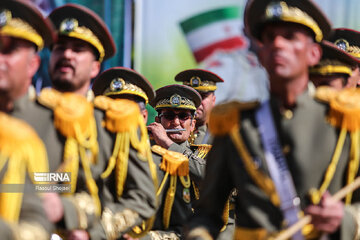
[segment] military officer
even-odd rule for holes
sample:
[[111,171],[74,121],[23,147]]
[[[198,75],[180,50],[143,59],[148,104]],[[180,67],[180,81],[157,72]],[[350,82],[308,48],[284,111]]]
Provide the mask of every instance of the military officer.
[[[3,187],[8,184],[31,184],[33,172],[48,172],[48,163],[44,145],[35,132],[29,125],[4,113],[12,114],[17,108],[17,102],[23,99],[29,101],[28,90],[31,83],[31,79],[39,67],[40,61],[37,51],[51,44],[54,39],[51,26],[42,16],[39,10],[29,2],[3,0],[0,4],[0,108],[0,124],[1,128],[0,141],[0,154],[1,158],[0,179]],[[41,199],[34,191],[26,192],[22,189],[8,191],[2,188],[0,195],[0,226],[2,234],[2,239],[49,239],[53,227],[47,218],[51,215],[49,211],[44,211],[42,200],[47,203],[45,199]],[[57,217],[55,211],[53,217]]]
[[106,25],[101,18],[89,9],[80,5],[72,4],[66,4],[53,10],[48,17],[56,28],[58,35],[58,41],[53,45],[49,65],[49,72],[53,86],[57,90],[61,92],[74,92],[83,95],[92,95],[89,91],[91,80],[98,75],[102,61],[112,57],[116,52],[114,41]]
[[[352,29],[344,28],[335,28],[328,40],[332,42],[336,45],[341,49],[345,51],[357,59],[360,60],[360,32],[356,31]],[[353,87],[357,85],[360,85],[360,72],[359,67],[358,67],[353,70],[353,73],[349,80],[346,86]]]
[[216,84],[219,83],[224,82],[222,78],[211,72],[206,70],[200,69],[190,69],[178,73],[175,77],[175,81],[183,82],[184,85],[189,86],[193,88],[198,91],[202,98],[201,104],[196,111],[196,127],[193,133],[192,138],[190,143],[195,145],[202,144],[206,144],[209,139],[207,128],[208,119],[210,112],[215,105],[216,98],[215,91],[217,88]]
[[319,63],[310,69],[310,78],[316,87],[321,86],[330,86],[340,90],[341,89],[347,87],[355,87],[354,83],[348,84],[348,79],[353,75],[353,71],[358,67],[358,63],[357,59],[348,54],[344,51],[340,49],[335,45],[330,42],[324,40],[321,45],[323,52],[322,57]]
[[[92,239],[109,239],[118,238],[126,232],[133,226],[144,220],[149,218],[154,214],[156,205],[155,186],[156,175],[151,173],[149,166],[149,149],[146,129],[136,104],[128,104],[125,112],[121,110],[126,102],[115,102],[107,97],[105,101],[95,104],[96,108],[92,111],[80,111],[84,106],[76,106],[77,101],[67,102],[68,114],[63,120],[72,121],[70,116],[85,118],[81,120],[89,119],[90,125],[83,126],[84,122],[78,122],[84,132],[82,138],[90,141],[81,143],[88,146],[87,153],[91,152],[98,158],[91,162],[91,176],[89,171],[85,171],[85,177],[95,179],[96,186],[86,180],[87,185],[93,198],[98,194],[102,202],[101,222],[90,225],[77,227],[73,226],[66,229],[87,229]],[[98,74],[100,69],[100,62],[114,55],[116,50],[112,37],[102,19],[93,12],[85,7],[74,4],[67,4],[53,10],[48,17],[54,24],[58,32],[59,41],[53,45],[50,61],[49,71],[55,90],[47,90],[39,95],[39,101],[51,106],[51,99],[58,98],[61,103],[68,92],[80,95],[87,95],[92,78]],[[74,231],[71,236],[84,232]],[[137,135],[137,128],[140,128],[141,136]],[[80,117],[79,111],[88,115]],[[114,105],[122,107],[112,109]],[[61,126],[64,126],[70,122],[64,122]],[[90,170],[89,168],[83,166],[84,170]],[[70,214],[69,218],[77,218]],[[74,169],[64,164],[66,168]],[[74,148],[69,147],[69,151]]]
[[[216,136],[207,160],[206,176],[199,204],[199,209],[192,221],[187,239],[212,239],[216,237],[223,224],[221,217],[224,204],[232,188],[236,187],[239,195],[235,208],[237,225],[234,239],[265,239],[268,233],[273,233],[297,222],[299,216],[303,210],[312,217],[312,224],[295,234],[292,239],[303,239],[302,233],[313,239],[319,239],[323,231],[331,239],[356,239],[357,230],[358,198],[357,194],[347,196],[346,206],[331,196],[343,186],[351,182],[357,174],[357,168],[346,171],[352,158],[350,152],[358,150],[358,144],[351,145],[348,136],[358,136],[359,123],[349,123],[359,108],[355,103],[347,105],[345,100],[357,95],[356,89],[346,89],[337,95],[317,94],[315,99],[308,89],[308,67],[316,65],[321,57],[320,41],[329,34],[331,27],[325,16],[311,0],[298,1],[288,0],[250,0],[246,7],[244,21],[250,33],[262,43],[260,51],[261,62],[268,72],[270,81],[271,99],[263,104],[234,102],[214,108],[209,121],[210,130]],[[331,105],[326,104],[331,98]],[[324,121],[327,116],[330,122]]]
[[151,123],[148,128],[152,135],[156,144],[166,149],[173,151],[182,153],[189,158],[190,173],[193,181],[199,183],[203,177],[205,168],[205,162],[203,158],[198,157],[199,153],[190,149],[190,145],[188,139],[191,133],[195,128],[195,112],[198,106],[200,106],[201,100],[199,93],[192,88],[184,85],[175,84],[171,85],[165,86],[156,90],[156,97],[150,104],[158,112],[158,116],[155,117],[155,122]]
[[[152,230],[140,239],[180,239],[182,232],[182,228],[188,218],[192,213],[190,198],[190,186],[188,164],[188,159],[183,155],[179,153],[167,150],[157,145],[152,147],[152,157],[156,166],[158,181],[157,195],[159,200],[157,213],[153,223],[147,221],[146,228],[138,227],[133,229],[132,236],[141,236],[145,234],[147,230]],[[117,99],[126,99],[134,101],[138,104],[144,118],[144,122],[147,122],[147,111],[145,107],[148,102],[152,102],[155,97],[155,93],[150,82],[134,70],[122,67],[115,67],[105,71],[95,80],[92,88],[94,92],[95,96],[103,95]],[[99,97],[95,97],[95,102],[98,101]],[[168,207],[169,202],[172,202],[172,206]]]
[[[224,82],[222,78],[210,71],[201,69],[189,69],[179,73],[175,76],[175,80],[181,82],[185,85],[193,88],[201,95],[202,99],[200,106],[196,109],[196,128],[192,133],[189,140],[192,149],[197,149],[200,157],[205,158],[212,147],[209,143],[212,141],[208,129],[208,119],[211,111],[215,104],[216,99],[215,92],[217,88],[216,84]],[[232,235],[234,227],[234,216],[232,211],[234,199],[230,198],[229,202],[227,202],[224,214],[224,218],[226,227],[223,228],[221,234],[218,239],[228,239]],[[195,197],[198,201],[200,194],[200,185],[192,183],[194,189]],[[232,194],[237,194],[234,190]]]

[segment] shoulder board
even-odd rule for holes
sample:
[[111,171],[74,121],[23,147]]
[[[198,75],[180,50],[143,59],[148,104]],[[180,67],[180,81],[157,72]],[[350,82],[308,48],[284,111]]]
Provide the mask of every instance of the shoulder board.
[[101,95],[95,97],[93,103],[94,101],[94,107],[95,107],[104,111],[105,111],[110,108],[109,107],[109,106],[114,99],[112,99],[108,97]]
[[190,144],[191,149],[193,149],[197,150],[196,153],[197,153],[197,157],[201,158],[205,158],[210,151],[212,147],[212,145],[208,144]]
[[158,145],[153,145],[151,148],[152,152],[153,152],[161,156],[163,156],[168,150]]
[[58,100],[57,104],[54,109],[54,125],[64,136],[69,137],[75,137],[77,133],[76,132],[80,130],[81,133],[89,132],[94,126],[93,108],[92,104],[87,101],[85,97],[74,93],[63,93]]
[[102,109],[106,112],[105,122],[105,126],[109,131],[114,132],[127,132],[134,128],[138,128],[144,121],[140,113],[140,109],[136,102],[130,100],[124,99],[120,99],[102,98],[96,97],[94,104]]
[[170,175],[177,176],[187,176],[189,173],[189,162],[188,158],[184,155],[180,153],[168,150],[166,150],[166,154],[162,155],[163,158],[160,167],[160,169],[164,171],[169,173]]
[[37,101],[42,105],[48,108],[53,109],[57,106],[62,96],[62,93],[52,88],[44,88],[40,93],[38,97],[37,96]]
[[244,103],[235,101],[215,106],[211,112],[209,122],[209,129],[212,134],[216,136],[226,135],[234,128],[239,126],[239,120],[240,112],[256,108],[260,104],[257,102],[248,102]]
[[360,89],[356,88],[349,88],[339,91],[335,96],[330,99],[330,108],[328,116],[329,123],[339,128],[344,128],[351,132],[355,132],[360,130]]
[[315,99],[316,99],[322,102],[329,103],[331,99],[335,98],[336,96],[339,92],[339,90],[333,88],[328,86],[321,86],[317,88],[315,94]]

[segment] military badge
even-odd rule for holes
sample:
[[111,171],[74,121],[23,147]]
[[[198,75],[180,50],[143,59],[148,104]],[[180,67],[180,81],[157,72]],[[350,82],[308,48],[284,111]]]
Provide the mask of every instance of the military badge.
[[170,99],[170,104],[174,107],[176,107],[180,105],[181,103],[181,96],[177,94],[175,94],[171,96]]
[[186,203],[190,203],[191,199],[190,192],[189,188],[184,188],[183,191],[183,199]]
[[349,47],[349,42],[344,39],[339,39],[335,41],[334,44],[340,49],[346,52],[347,52],[347,50]]
[[124,79],[120,78],[115,78],[117,79],[113,79],[110,84],[110,90],[114,92],[120,91],[124,88],[125,84],[125,83]]
[[274,17],[279,18],[281,17],[283,13],[283,9],[282,2],[277,2],[275,3],[269,4],[267,8],[266,9],[266,17],[268,18],[272,18]]
[[199,87],[201,83],[201,79],[198,77],[192,77],[190,80],[190,85],[193,87]]
[[78,21],[76,19],[72,18],[68,18],[66,19],[65,19],[61,22],[60,27],[60,32],[65,33],[63,32],[68,33],[74,31],[78,26]]
[[2,27],[6,25],[8,21],[12,18],[12,15],[10,11],[5,9],[4,9],[0,11],[0,27]]

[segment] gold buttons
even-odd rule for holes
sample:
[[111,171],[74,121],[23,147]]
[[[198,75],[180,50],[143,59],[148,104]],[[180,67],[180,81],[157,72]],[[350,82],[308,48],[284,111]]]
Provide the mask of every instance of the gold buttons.
[[284,111],[283,114],[284,117],[289,120],[293,118],[293,112],[290,110],[288,109]]

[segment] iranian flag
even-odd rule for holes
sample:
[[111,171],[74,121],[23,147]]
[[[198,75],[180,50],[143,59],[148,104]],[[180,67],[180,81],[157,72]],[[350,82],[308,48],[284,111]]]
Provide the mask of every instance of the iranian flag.
[[240,19],[240,9],[237,7],[226,7],[224,8],[216,9],[199,14],[182,21],[180,25],[186,37],[186,39],[192,51],[197,62],[201,62],[215,51],[219,49],[224,50],[233,50],[237,48],[243,48],[247,46],[247,43],[245,39],[242,35],[242,19]]

